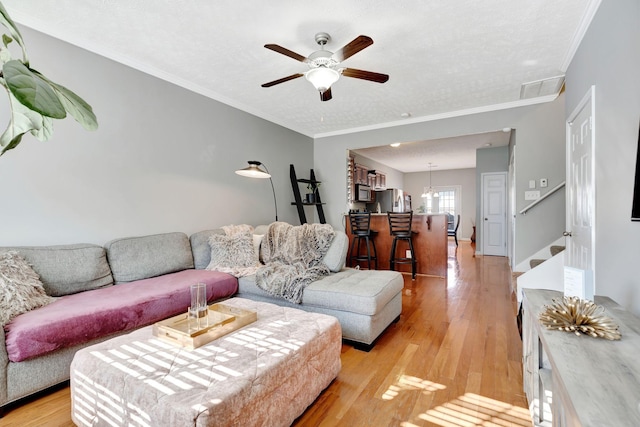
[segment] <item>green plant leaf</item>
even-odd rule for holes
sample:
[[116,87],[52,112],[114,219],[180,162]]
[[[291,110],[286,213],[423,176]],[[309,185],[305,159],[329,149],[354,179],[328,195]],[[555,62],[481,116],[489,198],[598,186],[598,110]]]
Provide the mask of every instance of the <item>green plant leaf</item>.
[[90,105],[75,93],[67,88],[52,81],[37,71],[32,69],[31,71],[48,83],[57,95],[64,108],[79,123],[87,130],[91,131],[98,129],[98,124],[97,119]]
[[49,138],[53,131],[52,119],[47,118],[23,105],[7,90],[11,109],[11,120],[6,130],[0,137],[0,147],[3,147],[0,155],[11,149],[15,148],[20,142],[24,134],[31,131],[38,139],[45,140]]
[[45,116],[41,116],[43,120],[41,129],[32,129],[30,132],[34,137],[40,141],[47,141],[53,134],[53,119]]
[[0,23],[8,29],[11,34],[12,38],[19,44],[22,50],[23,58],[23,62],[28,65],[29,63],[28,57],[26,52],[26,48],[21,34],[13,21],[10,17],[3,5],[0,2]]
[[5,152],[10,150],[16,147],[21,141],[23,134],[20,134],[12,140],[11,140],[9,144],[0,151],[0,156],[2,156]]
[[3,65],[3,72],[6,83],[9,89],[18,101],[28,108],[46,116],[54,118],[61,119],[66,117],[66,111],[55,92],[47,82],[33,72],[18,60],[11,60]]

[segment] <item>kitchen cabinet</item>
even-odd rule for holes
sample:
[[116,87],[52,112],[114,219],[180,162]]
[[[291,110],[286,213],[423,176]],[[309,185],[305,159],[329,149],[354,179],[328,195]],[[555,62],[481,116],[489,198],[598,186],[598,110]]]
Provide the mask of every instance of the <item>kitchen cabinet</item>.
[[354,174],[356,179],[355,184],[366,185],[370,184],[369,183],[368,172],[368,167],[359,164],[355,164],[355,174]]
[[367,185],[371,187],[371,189],[386,189],[386,175],[379,171],[374,171],[368,166],[362,164],[356,163],[353,157],[348,157],[347,166],[347,188],[348,202],[352,204],[355,200],[355,185]]

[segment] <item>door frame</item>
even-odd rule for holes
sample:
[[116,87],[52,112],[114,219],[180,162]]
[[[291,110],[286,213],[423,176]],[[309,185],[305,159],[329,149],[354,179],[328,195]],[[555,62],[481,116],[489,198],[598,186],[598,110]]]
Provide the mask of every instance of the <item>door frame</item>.
[[[586,108],[590,107],[591,143],[591,154],[592,158],[591,167],[591,174],[593,181],[593,190],[590,195],[593,208],[592,215],[591,238],[591,277],[594,295],[596,292],[596,208],[597,193],[595,148],[596,143],[595,102],[595,85],[592,85],[572,112],[568,117],[566,123],[566,181],[567,185],[566,190],[566,217],[565,221],[567,230],[570,233],[572,205],[574,196],[570,178],[571,170],[571,130],[572,124],[579,114]],[[565,238],[565,245],[568,249],[567,254],[570,251],[569,244],[571,237]]]
[[513,144],[510,156],[507,186],[507,207],[507,252],[511,269],[514,271],[516,265],[515,260],[516,218],[516,214],[517,210],[516,205],[516,148],[516,144]]
[[504,178],[505,187],[504,188],[504,205],[502,208],[505,215],[503,222],[503,228],[502,232],[505,245],[504,246],[502,255],[490,255],[493,256],[507,256],[507,234],[508,196],[508,171],[497,171],[495,172],[487,172],[481,173],[481,182],[480,186],[481,190],[480,211],[480,220],[482,221],[481,232],[481,243],[480,248],[482,256],[486,255],[484,249],[487,236],[485,235],[484,206],[485,193],[484,183],[485,177],[491,175],[502,175]]

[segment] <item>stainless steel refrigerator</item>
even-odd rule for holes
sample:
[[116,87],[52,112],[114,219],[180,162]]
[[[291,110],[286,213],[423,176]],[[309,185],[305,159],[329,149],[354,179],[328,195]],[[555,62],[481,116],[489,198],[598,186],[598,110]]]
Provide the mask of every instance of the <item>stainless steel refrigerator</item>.
[[411,196],[407,194],[400,189],[388,189],[384,190],[375,190],[375,202],[369,203],[366,204],[367,210],[373,212],[378,212],[378,206],[381,213],[392,212],[406,212],[411,211]]

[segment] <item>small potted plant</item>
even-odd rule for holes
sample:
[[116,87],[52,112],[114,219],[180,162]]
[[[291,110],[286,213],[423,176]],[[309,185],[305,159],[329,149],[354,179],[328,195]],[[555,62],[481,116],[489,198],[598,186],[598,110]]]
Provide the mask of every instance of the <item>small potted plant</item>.
[[307,186],[308,191],[305,195],[305,202],[311,204],[316,203],[317,199],[317,195],[318,189],[321,184],[319,183],[308,183]]

